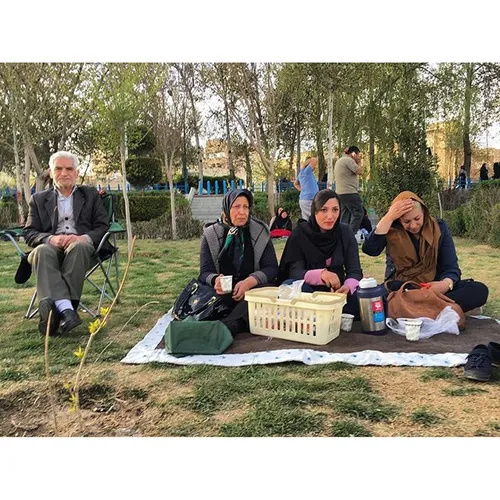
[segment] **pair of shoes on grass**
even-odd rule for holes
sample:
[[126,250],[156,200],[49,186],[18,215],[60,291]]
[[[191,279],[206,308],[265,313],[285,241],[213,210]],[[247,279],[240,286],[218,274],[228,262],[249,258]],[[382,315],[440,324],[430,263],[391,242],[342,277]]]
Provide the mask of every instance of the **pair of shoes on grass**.
[[488,381],[492,375],[493,367],[494,366],[500,367],[500,344],[491,341],[487,346],[483,344],[475,346],[468,356],[464,369],[464,376],[467,378],[478,381]]
[[41,334],[45,335],[49,321],[50,312],[53,312],[50,318],[49,335],[52,336],[59,333],[64,334],[71,330],[82,323],[82,321],[74,309],[67,309],[61,312],[58,311],[52,299],[47,296],[39,301],[39,313],[40,319],[38,328]]

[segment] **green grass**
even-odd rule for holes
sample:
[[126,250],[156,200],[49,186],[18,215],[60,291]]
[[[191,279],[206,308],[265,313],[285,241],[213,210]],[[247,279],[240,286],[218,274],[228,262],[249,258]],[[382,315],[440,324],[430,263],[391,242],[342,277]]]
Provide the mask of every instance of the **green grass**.
[[331,428],[331,436],[336,437],[369,437],[373,435],[367,428],[360,424],[355,421],[343,420],[334,423]]
[[326,416],[322,414],[313,413],[298,409],[281,408],[272,404],[258,404],[247,413],[244,418],[238,419],[234,422],[222,425],[220,431],[220,435],[226,437],[260,437],[283,436],[313,436],[322,432]]
[[359,418],[375,422],[390,421],[398,414],[398,410],[395,406],[385,403],[383,399],[377,395],[360,391],[351,391],[339,394],[335,398],[332,405],[338,414],[341,415]]
[[[121,300],[112,313],[104,330],[96,337],[88,358],[89,375],[82,387],[82,408],[103,412],[102,419],[109,409],[116,420],[116,409],[120,404],[137,406],[140,415],[144,409],[152,421],[143,424],[140,417],[132,416],[137,425],[143,425],[145,434],[171,436],[371,436],[379,426],[385,426],[388,434],[394,435],[398,422],[405,420],[403,407],[388,403],[386,391],[370,381],[370,368],[340,363],[309,366],[300,363],[232,368],[208,366],[175,366],[156,363],[139,366],[123,365],[119,362],[169,308],[186,283],[198,274],[199,258],[199,240],[170,242],[139,240],[136,245],[136,254]],[[12,280],[19,262],[10,244],[0,241],[0,314],[3,326],[0,332],[0,395],[5,404],[0,409],[0,420],[8,422],[20,398],[29,401],[26,396],[46,389],[43,339],[37,329],[37,319],[26,321],[23,317],[34,289],[33,277],[25,286],[16,285]],[[490,288],[490,299],[484,313],[500,317],[500,271],[494,263],[492,248],[482,245],[476,246],[465,240],[456,240],[464,277],[472,276],[487,283]],[[61,405],[67,405],[68,392],[62,389],[63,383],[74,379],[78,361],[73,353],[87,342],[90,317],[82,314],[83,324],[65,337],[50,339],[50,368]],[[430,368],[419,377],[431,393],[438,380],[457,382],[458,377],[449,368]],[[384,257],[370,258],[361,254],[363,272],[381,280],[384,272]],[[412,415],[412,421],[425,428],[438,424],[441,417],[428,409],[421,409]],[[465,387],[451,387],[445,395],[473,395],[479,393]],[[86,284],[83,297],[92,306],[97,300],[97,294]],[[140,312],[120,334],[123,325],[140,307],[150,301],[159,301]],[[126,244],[121,241],[121,269],[123,273]],[[500,375],[494,374],[489,386],[498,386]],[[285,241],[277,241],[276,246],[279,257]],[[494,433],[499,429],[488,427],[487,432]],[[388,374],[397,369],[386,368]],[[442,396],[440,385],[436,391]],[[50,421],[50,413],[43,415]]]
[[455,379],[456,375],[449,368],[441,367],[434,367],[425,371],[425,372],[420,378],[421,381],[426,382],[434,380],[442,380],[442,379],[446,380]]
[[449,388],[443,389],[443,393],[448,396],[454,396],[452,397],[461,396],[467,396],[475,394],[483,393],[487,393],[488,391],[487,390],[473,387],[458,387],[456,388]]
[[442,421],[442,417],[434,411],[427,408],[421,408],[414,411],[411,415],[411,421],[416,424],[421,425],[425,427],[430,427],[438,424]]
[[20,381],[29,378],[29,374],[26,372],[13,369],[12,369],[5,368],[0,371],[0,381]]

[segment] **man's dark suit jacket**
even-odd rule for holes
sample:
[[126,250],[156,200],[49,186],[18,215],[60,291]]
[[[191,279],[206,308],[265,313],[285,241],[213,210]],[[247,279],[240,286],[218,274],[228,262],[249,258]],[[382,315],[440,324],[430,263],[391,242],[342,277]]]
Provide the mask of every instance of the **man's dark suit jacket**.
[[[73,214],[78,235],[88,234],[92,239],[95,249],[109,228],[109,218],[100,195],[95,188],[86,186],[78,186],[73,195]],[[24,229],[24,237],[27,244],[32,247],[42,244],[48,236],[55,234],[58,223],[57,194],[54,188],[52,188],[33,195],[30,200],[28,217]]]

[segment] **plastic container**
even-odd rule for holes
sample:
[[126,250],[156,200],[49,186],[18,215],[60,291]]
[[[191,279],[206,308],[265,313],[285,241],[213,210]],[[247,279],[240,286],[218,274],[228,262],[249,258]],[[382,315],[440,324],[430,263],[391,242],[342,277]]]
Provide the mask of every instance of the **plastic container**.
[[301,292],[299,297],[290,300],[277,298],[279,291],[277,287],[264,287],[245,292],[245,299],[248,303],[250,331],[253,334],[318,345],[324,345],[330,342],[338,336],[340,331],[342,309],[346,301],[346,295],[328,292],[319,292],[309,293]]
[[[408,318],[404,320],[405,325],[406,339],[409,341],[418,341],[420,337],[420,332],[421,326],[423,322],[421,319],[416,319]],[[402,321],[399,318],[398,321]]]
[[386,291],[384,285],[377,285],[375,278],[363,278],[359,283],[359,287],[357,294],[360,310],[360,315],[362,332],[367,334],[380,335],[387,333],[387,329],[385,321],[385,303]]
[[341,330],[345,332],[350,332],[352,329],[354,317],[354,315],[346,313],[342,313],[341,318]]
[[225,275],[221,277],[221,287],[223,292],[226,293],[231,293],[233,289],[233,276],[231,275]]

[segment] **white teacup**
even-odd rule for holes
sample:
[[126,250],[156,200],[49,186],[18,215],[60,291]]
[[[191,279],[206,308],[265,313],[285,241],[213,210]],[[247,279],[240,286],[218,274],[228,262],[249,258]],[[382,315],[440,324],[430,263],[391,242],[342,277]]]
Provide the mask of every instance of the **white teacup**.
[[422,323],[422,320],[418,319],[406,319],[405,322],[406,339],[409,341],[418,341],[420,336],[420,331]]
[[228,293],[232,292],[233,287],[232,286],[233,275],[225,275],[221,277],[220,281],[222,290],[224,293]]
[[350,332],[352,329],[353,322],[354,318],[354,315],[346,313],[342,313],[341,318],[341,330],[346,332]]

